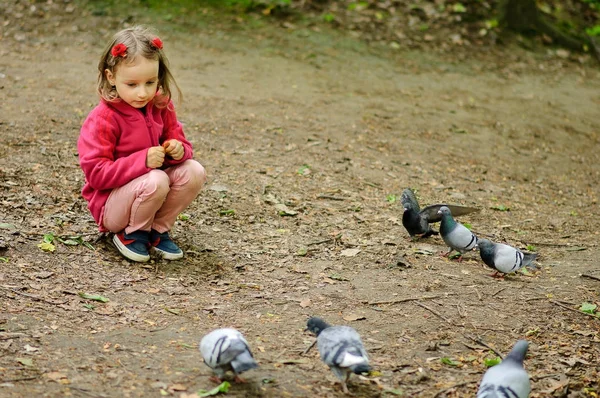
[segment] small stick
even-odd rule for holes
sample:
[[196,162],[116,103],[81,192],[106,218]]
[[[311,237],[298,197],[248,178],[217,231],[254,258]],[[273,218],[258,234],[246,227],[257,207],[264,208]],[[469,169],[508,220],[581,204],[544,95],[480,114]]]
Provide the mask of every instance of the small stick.
[[8,333],[0,333],[0,341],[6,340],[15,339],[23,337],[29,337],[31,336],[21,333],[12,333],[6,332]]
[[556,373],[554,374],[549,374],[537,376],[533,376],[530,378],[534,381],[536,381],[547,378],[558,377],[562,376],[562,374]]
[[561,307],[570,311],[575,312],[579,314],[590,316],[596,319],[597,319],[597,316],[593,314],[591,314],[575,309],[572,308],[560,303],[560,302],[553,300],[549,300],[550,302],[555,304]]
[[436,398],[449,391],[456,388],[472,384],[477,383],[477,381],[466,381],[468,382],[464,382],[458,383],[448,388],[442,390],[435,394],[433,398]]
[[586,274],[582,274],[581,277],[588,278],[595,280],[596,280],[600,281],[600,277],[597,277],[592,275]]
[[329,195],[322,194],[317,196],[318,199],[325,199],[337,201],[342,201],[346,200],[346,198]]
[[335,240],[333,238],[329,238],[329,239],[319,241],[310,243],[307,244],[307,246],[317,245],[330,242]]
[[369,305],[394,304],[401,303],[411,301],[425,300],[434,299],[442,297],[443,296],[436,295],[434,296],[410,297],[401,299],[384,301],[379,301],[367,302],[368,306]]
[[32,380],[39,378],[39,376],[30,376],[26,377],[12,379],[8,379],[0,380],[1,382],[5,383],[12,382],[16,382]]
[[547,298],[548,297],[531,297],[533,298],[528,298],[524,300],[526,301],[542,300],[543,300]]
[[429,311],[446,322],[454,326],[454,324],[449,320],[434,310],[427,306],[423,304],[418,301],[414,301],[415,304]]
[[506,289],[508,288],[506,287],[504,287],[500,289],[494,293],[491,297],[495,297],[497,295],[501,292],[505,290]]
[[301,355],[305,355],[316,345],[317,341],[316,338],[311,345],[303,351]]
[[488,345],[480,339],[478,338],[476,339],[472,337],[467,335],[462,335],[465,337],[469,339],[482,346],[487,348],[493,352],[499,357],[502,359],[504,359],[504,357],[496,350],[490,346]]
[[474,288],[475,291],[477,295],[479,300],[482,301],[482,297],[480,293],[477,289]]
[[56,305],[61,305],[66,303],[66,301],[61,303],[56,303],[37,296],[31,295],[24,293],[20,292],[17,290],[4,286],[0,286],[0,288],[2,288],[8,291],[10,291],[14,293],[31,299],[37,301],[41,301],[49,304]]

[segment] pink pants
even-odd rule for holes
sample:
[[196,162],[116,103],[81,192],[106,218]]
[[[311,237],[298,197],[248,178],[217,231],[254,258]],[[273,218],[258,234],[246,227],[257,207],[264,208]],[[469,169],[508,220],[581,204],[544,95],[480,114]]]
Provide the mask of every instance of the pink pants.
[[164,170],[155,169],[112,191],[105,205],[103,220],[104,227],[115,234],[124,230],[126,234],[139,230],[146,231],[153,229],[161,233],[171,230],[179,213],[189,205],[196,197],[206,181],[206,173],[204,167],[196,161],[190,159],[178,165],[170,167]]

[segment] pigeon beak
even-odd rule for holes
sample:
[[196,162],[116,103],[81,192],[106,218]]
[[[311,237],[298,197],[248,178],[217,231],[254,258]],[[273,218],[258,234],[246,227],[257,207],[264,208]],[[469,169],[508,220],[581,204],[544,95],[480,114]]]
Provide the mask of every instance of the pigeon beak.
[[442,214],[442,212],[443,211],[439,210],[438,209],[437,214]]

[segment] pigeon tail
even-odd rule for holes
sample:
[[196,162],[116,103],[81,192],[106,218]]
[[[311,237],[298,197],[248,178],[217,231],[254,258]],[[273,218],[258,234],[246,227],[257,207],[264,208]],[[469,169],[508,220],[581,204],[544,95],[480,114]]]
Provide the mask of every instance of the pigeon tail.
[[254,359],[249,351],[244,351],[242,354],[238,355],[235,359],[231,361],[231,366],[235,374],[237,375],[254,368],[258,368],[258,365]]
[[353,373],[358,374],[366,373],[370,372],[371,368],[368,364],[364,363],[360,363],[349,367],[352,371]]

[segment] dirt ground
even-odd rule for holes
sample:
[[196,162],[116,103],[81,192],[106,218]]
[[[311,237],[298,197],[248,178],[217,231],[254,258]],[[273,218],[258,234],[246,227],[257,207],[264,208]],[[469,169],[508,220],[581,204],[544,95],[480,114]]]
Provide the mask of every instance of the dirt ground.
[[[0,127],[2,148],[0,163],[0,397],[184,397],[214,387],[197,349],[200,338],[215,327],[237,327],[247,338],[261,367],[245,374],[248,384],[234,384],[227,397],[341,397],[341,389],[314,349],[302,354],[314,339],[303,331],[308,315],[318,315],[335,324],[349,324],[361,333],[375,370],[369,377],[352,376],[350,389],[356,397],[473,397],[493,348],[504,356],[519,337],[531,342],[525,366],[532,379],[532,397],[595,397],[599,393],[600,319],[579,311],[582,302],[600,304],[599,225],[600,74],[596,65],[579,63],[547,54],[529,54],[517,48],[498,49],[485,57],[378,49],[335,31],[300,24],[292,27],[206,18],[201,24],[180,26],[134,13],[134,19],[94,14],[75,3],[0,2]],[[81,122],[98,101],[95,91],[96,62],[108,37],[126,24],[147,22],[159,29],[175,75],[185,94],[177,112],[195,149],[195,156],[209,171],[209,184],[173,229],[173,235],[187,253],[183,261],[167,262],[155,257],[150,264],[133,264],[120,257],[107,239],[100,236],[80,194],[84,176],[78,166],[76,143]],[[446,248],[439,236],[412,242],[401,224],[400,192],[408,186],[417,189],[422,204],[449,202],[479,207],[482,211],[462,218],[477,234],[539,252],[538,270],[496,281],[474,251],[461,263],[439,256]],[[60,238],[81,237],[96,249],[56,242],[55,252],[46,252],[37,247],[48,233]],[[111,300],[105,303],[82,298],[79,293],[100,295]]]

